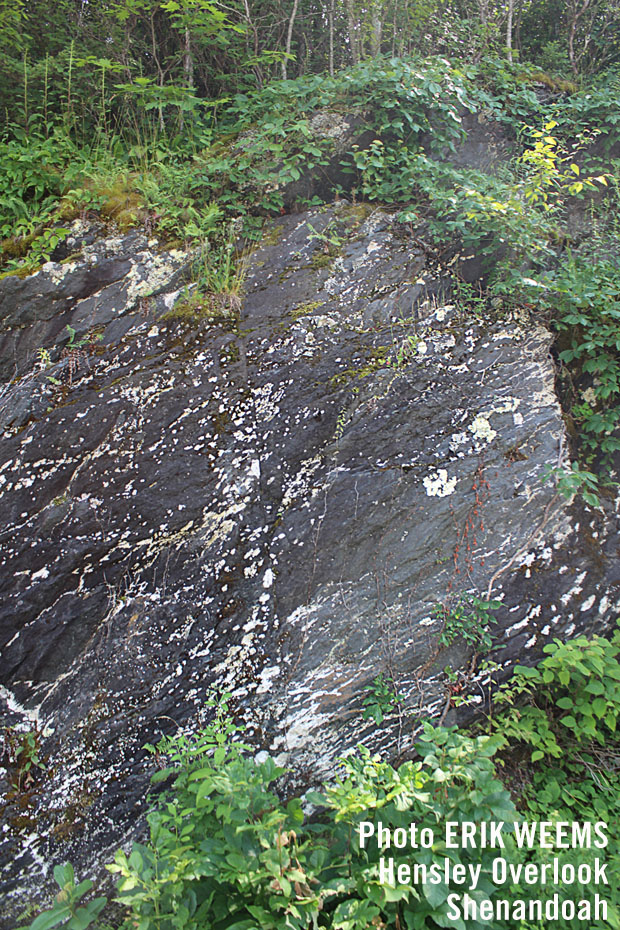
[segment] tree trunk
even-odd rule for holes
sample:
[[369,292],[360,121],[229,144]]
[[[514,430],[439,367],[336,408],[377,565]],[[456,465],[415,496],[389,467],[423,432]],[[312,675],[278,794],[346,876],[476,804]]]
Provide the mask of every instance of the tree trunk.
[[383,21],[383,5],[382,0],[374,0],[371,9],[371,24],[370,47],[370,53],[372,57],[376,57],[380,54],[381,48]]
[[335,0],[331,0],[328,14],[329,32],[329,73],[333,78],[334,72],[334,4]]
[[508,0],[508,11],[506,31],[506,44],[508,61],[512,63],[513,59],[512,42],[513,15],[514,9],[514,0]]
[[183,67],[185,75],[187,87],[193,89],[194,87],[194,64],[191,49],[189,28],[185,27],[185,40],[183,60]]
[[290,53],[292,42],[292,38],[294,22],[297,13],[298,5],[298,0],[294,0],[293,7],[289,21],[287,35],[285,50],[286,57],[282,60],[282,74],[283,80],[287,80],[287,64]]
[[578,62],[575,50],[575,38],[579,21],[589,6],[591,0],[584,0],[580,8],[577,7],[576,0],[570,0],[569,9],[570,20],[569,23],[569,37],[568,41],[569,59],[574,77],[578,77]]
[[360,58],[358,36],[358,25],[356,22],[353,0],[344,0],[348,26],[349,42],[353,64],[359,64]]
[[[158,72],[158,84],[160,88],[164,86],[164,77],[165,77],[157,52],[157,44],[155,26],[155,19],[156,11],[152,10],[150,18],[151,42],[153,59],[156,65]],[[158,106],[158,114],[160,131],[163,133],[165,129],[165,125],[162,106]]]

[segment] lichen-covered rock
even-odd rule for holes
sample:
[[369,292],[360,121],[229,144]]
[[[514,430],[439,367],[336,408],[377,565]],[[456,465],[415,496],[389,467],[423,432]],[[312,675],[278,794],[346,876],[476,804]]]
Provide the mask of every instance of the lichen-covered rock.
[[128,329],[131,312],[178,284],[188,265],[188,256],[177,250],[161,252],[157,240],[148,241],[144,235],[136,231],[113,237],[93,236],[93,228],[77,219],[73,224],[72,234],[62,246],[74,250],[63,262],[48,261],[39,271],[24,279],[16,274],[0,279],[0,380],[5,381],[21,375],[34,367],[42,352],[49,352],[68,343],[67,324],[74,329],[76,342],[96,331],[102,342],[114,341]]
[[[421,718],[446,710],[445,665],[466,666],[471,656],[463,641],[439,651],[436,604],[466,592],[499,598],[496,659],[505,669],[552,637],[605,628],[618,610],[617,521],[610,508],[593,514],[570,505],[540,480],[545,466],[568,458],[546,329],[526,318],[470,319],[450,302],[449,278],[383,211],[342,205],[276,221],[248,260],[245,299],[239,323],[192,325],[164,317],[173,300],[183,256],[145,255],[141,241],[120,240],[110,273],[97,289],[88,262],[78,262],[51,288],[55,267],[21,283],[22,327],[14,333],[17,285],[12,283],[1,307],[19,377],[5,389],[0,457],[2,698],[9,726],[38,731],[46,770],[9,797],[2,814],[3,893],[13,914],[41,890],[54,862],[72,859],[80,872],[99,872],[111,850],[138,830],[150,769],[142,746],[162,733],[198,725],[209,688],[229,689],[257,747],[279,755],[305,783],[329,774],[335,758],[360,740],[393,755],[406,752]],[[403,713],[379,728],[360,717],[364,690],[381,670],[392,676],[404,698]],[[105,338],[79,356],[36,361],[34,346],[49,346],[39,333],[61,334],[67,322],[83,334],[101,325]],[[160,297],[140,303],[143,281]],[[38,292],[42,280],[54,312]]]

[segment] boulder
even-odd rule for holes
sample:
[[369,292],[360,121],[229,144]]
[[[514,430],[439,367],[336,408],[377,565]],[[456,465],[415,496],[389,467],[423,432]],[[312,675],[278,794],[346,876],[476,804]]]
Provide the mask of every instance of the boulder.
[[[244,300],[238,318],[210,314],[195,319],[170,316],[187,256],[158,252],[135,233],[116,242],[97,240],[97,267],[109,269],[95,281],[88,256],[67,266],[53,289],[54,267],[30,279],[0,282],[2,322],[12,361],[6,368],[0,456],[2,701],[13,742],[3,756],[7,798],[2,811],[3,923],[48,891],[52,865],[70,859],[79,873],[99,876],[116,848],[143,830],[146,791],[154,763],[143,747],[165,733],[196,729],[205,718],[205,700],[213,689],[232,692],[232,706],[255,746],[290,766],[293,787],[316,783],[333,773],[334,761],[361,741],[392,758],[405,756],[424,718],[454,719],[446,666],[465,670],[473,697],[483,701],[489,672],[477,672],[466,636],[440,647],[442,609],[467,594],[501,601],[492,630],[498,679],[516,662],[534,661],[547,640],[606,630],[616,618],[620,597],[616,550],[618,521],[610,501],[594,512],[557,495],[544,470],[569,461],[547,330],[524,312],[474,318],[451,300],[451,270],[439,266],[432,251],[380,209],[341,204],[271,221],[259,246],[247,256]],[[363,701],[379,672],[394,679],[402,703],[380,726],[362,717]],[[14,745],[23,732],[35,733],[44,765],[25,779],[15,770]],[[74,356],[60,349],[67,323],[82,337],[99,330],[103,338]],[[51,347],[49,365],[36,358],[35,347]]]

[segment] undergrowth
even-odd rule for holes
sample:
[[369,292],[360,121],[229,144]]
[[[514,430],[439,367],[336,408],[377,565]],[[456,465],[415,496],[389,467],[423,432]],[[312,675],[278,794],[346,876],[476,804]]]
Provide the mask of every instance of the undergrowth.
[[[321,791],[284,801],[276,788],[286,771],[268,756],[259,762],[230,714],[226,698],[212,703],[213,722],[198,732],[165,737],[153,751],[162,766],[151,779],[155,785],[165,783],[165,791],[151,797],[147,840],[117,854],[110,869],[117,877],[117,901],[125,908],[124,930],[238,930],[323,927],[339,930],[365,930],[369,927],[422,930],[445,926],[474,930],[484,925],[473,919],[446,920],[446,901],[459,886],[416,882],[393,885],[380,881],[379,860],[385,851],[364,839],[379,829],[433,831],[435,842],[388,849],[396,865],[441,865],[448,854],[453,864],[481,866],[476,900],[494,900],[500,890],[491,880],[491,865],[498,852],[493,847],[448,849],[442,839],[446,822],[587,822],[604,824],[607,842],[604,854],[611,875],[620,869],[620,746],[615,730],[620,711],[620,630],[609,639],[583,637],[545,647],[546,657],[534,668],[516,666],[512,679],[499,690],[483,733],[422,725],[415,758],[395,768],[363,747],[341,761],[332,780]],[[34,920],[31,930],[61,925],[75,930],[91,925],[103,908],[102,897],[78,906],[92,883],[75,884],[72,870],[67,865],[55,875],[64,891],[52,910]],[[539,864],[557,855],[562,865],[590,862],[596,849],[529,848],[518,844],[508,830],[500,853],[511,866]],[[620,888],[612,885],[581,885],[578,896],[585,901],[601,890],[609,905],[607,927],[620,928]],[[548,896],[550,888],[521,879],[502,887],[501,896],[511,901]],[[495,919],[493,927],[535,930],[536,922]],[[559,919],[559,928],[583,928],[583,920]]]

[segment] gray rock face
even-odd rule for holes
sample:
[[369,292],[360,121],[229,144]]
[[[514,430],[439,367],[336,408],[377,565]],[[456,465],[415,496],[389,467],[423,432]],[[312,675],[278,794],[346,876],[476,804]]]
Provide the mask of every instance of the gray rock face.
[[445,152],[445,159],[456,167],[463,168],[472,168],[492,174],[514,154],[516,147],[515,141],[509,137],[504,127],[496,121],[487,118],[481,113],[463,112],[461,125],[463,132],[463,139],[455,145],[455,152]]
[[[2,697],[9,726],[38,731],[47,768],[19,791],[9,791],[2,815],[3,891],[12,914],[39,893],[52,863],[72,859],[80,873],[98,873],[113,849],[138,830],[151,763],[141,747],[177,726],[195,728],[210,688],[228,689],[255,745],[287,760],[300,784],[328,775],[337,756],[361,740],[392,755],[406,752],[421,719],[447,710],[446,666],[467,666],[472,655],[463,639],[441,651],[435,605],[465,592],[498,598],[495,660],[507,669],[553,637],[607,628],[618,610],[617,519],[611,508],[593,514],[570,505],[540,480],[544,467],[567,457],[547,330],[528,318],[466,319],[450,301],[450,277],[382,211],[341,205],[272,222],[260,247],[248,256],[244,305],[237,325],[167,319],[187,257],[154,252],[138,237],[97,242],[103,276],[94,280],[88,258],[26,278],[1,282],[0,307],[16,380],[4,387],[0,460]],[[379,728],[360,717],[365,690],[380,671],[394,677],[404,709]],[[80,339],[97,327],[104,338],[73,357],[59,352],[67,322]],[[35,347],[50,348],[50,366],[35,355]],[[16,777],[5,755],[6,780]]]

